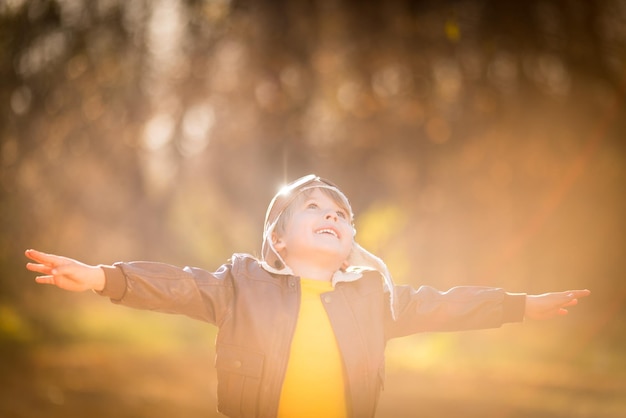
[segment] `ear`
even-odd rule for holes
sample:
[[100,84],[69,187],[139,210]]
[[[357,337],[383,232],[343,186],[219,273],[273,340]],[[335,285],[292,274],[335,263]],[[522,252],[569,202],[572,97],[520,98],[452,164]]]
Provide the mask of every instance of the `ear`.
[[280,252],[285,249],[285,244],[283,240],[275,233],[272,233],[272,243],[274,247],[277,252]]

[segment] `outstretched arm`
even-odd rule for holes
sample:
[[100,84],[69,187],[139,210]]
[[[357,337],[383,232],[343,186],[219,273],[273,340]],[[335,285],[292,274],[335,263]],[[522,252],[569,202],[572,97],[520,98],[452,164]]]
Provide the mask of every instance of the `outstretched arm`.
[[525,313],[525,318],[538,320],[550,318],[561,315],[565,315],[569,312],[566,308],[577,304],[579,298],[589,296],[590,290],[572,290],[560,292],[546,293],[538,295],[527,295]]
[[105,281],[105,276],[103,271],[100,267],[85,264],[73,259],[56,255],[48,254],[35,250],[29,249],[24,253],[27,257],[35,262],[25,265],[28,270],[43,274],[35,279],[37,283],[44,284],[51,284],[65,290],[74,291],[96,290],[100,291],[104,289]]

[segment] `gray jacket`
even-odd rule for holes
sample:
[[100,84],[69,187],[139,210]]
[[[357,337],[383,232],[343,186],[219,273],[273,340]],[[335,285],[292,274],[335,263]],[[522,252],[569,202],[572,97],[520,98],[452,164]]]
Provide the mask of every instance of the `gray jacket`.
[[[218,381],[218,410],[229,417],[276,417],[292,338],[299,310],[300,282],[298,277],[275,275],[264,270],[256,259],[248,255],[235,254],[230,262],[212,273],[201,269],[146,262],[118,263],[113,266],[102,266],[106,275],[106,286],[102,294],[111,298],[113,302],[136,308],[183,314],[218,326],[215,363]],[[346,396],[350,417],[373,417],[384,378],[384,348],[389,339],[426,331],[449,331],[500,327],[504,322],[522,321],[526,295],[507,293],[501,289],[485,287],[457,287],[443,293],[425,285],[415,290],[408,286],[393,286],[396,320],[391,318],[388,294],[384,293],[381,275],[375,271],[364,271],[361,278],[355,281],[337,283],[333,291],[321,295],[343,358],[346,383]]]

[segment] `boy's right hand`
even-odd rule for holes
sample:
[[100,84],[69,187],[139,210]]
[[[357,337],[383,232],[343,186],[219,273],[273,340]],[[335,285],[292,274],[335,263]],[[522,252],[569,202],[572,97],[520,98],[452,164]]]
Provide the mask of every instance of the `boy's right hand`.
[[94,290],[99,291],[104,290],[105,280],[104,272],[100,267],[88,265],[69,258],[40,252],[35,250],[29,249],[24,254],[29,258],[37,263],[29,263],[25,266],[28,270],[43,274],[35,278],[35,282],[42,284],[51,284],[65,290],[74,291]]

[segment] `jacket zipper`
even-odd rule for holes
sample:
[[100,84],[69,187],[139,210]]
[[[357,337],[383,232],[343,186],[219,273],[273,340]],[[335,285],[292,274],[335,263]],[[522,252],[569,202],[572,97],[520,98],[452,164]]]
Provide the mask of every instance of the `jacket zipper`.
[[288,295],[295,291],[296,303],[296,307],[295,311],[287,315],[290,320],[289,334],[282,336],[281,340],[285,340],[280,348],[279,357],[282,360],[277,364],[281,365],[276,369],[276,379],[274,383],[275,392],[276,396],[272,396],[275,400],[271,406],[272,409],[267,416],[274,417],[278,416],[278,411],[287,367],[289,360],[291,346],[297,323],[297,320],[301,303],[301,293],[300,282],[298,278],[294,276],[290,276],[287,281],[288,283]]

